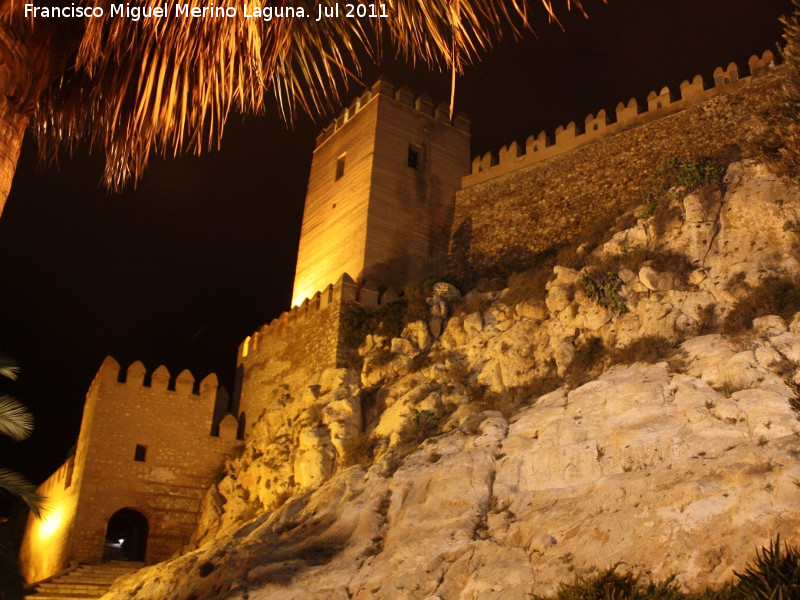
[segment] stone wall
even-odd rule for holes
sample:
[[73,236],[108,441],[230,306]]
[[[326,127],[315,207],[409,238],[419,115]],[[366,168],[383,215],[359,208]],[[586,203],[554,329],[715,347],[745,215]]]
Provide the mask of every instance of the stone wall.
[[148,375],[143,364],[137,361],[128,367],[125,380],[120,382],[120,365],[107,356],[88,392],[75,456],[57,471],[39,490],[47,499],[47,508],[43,519],[30,518],[21,553],[25,577],[32,582],[51,575],[71,561],[98,563],[103,559],[104,541],[109,520],[120,508],[134,509],[146,518],[148,526],[145,560],[149,563],[164,560],[183,548],[188,543],[195,528],[204,492],[221,476],[225,459],[233,454],[239,443],[236,439],[238,424],[230,414],[217,424],[214,419],[218,396],[217,378],[212,373],[196,385],[191,373],[185,370],[173,379],[163,365]]
[[706,90],[701,76],[681,85],[681,98],[675,101],[667,88],[649,95],[647,110],[640,113],[635,99],[617,106],[615,123],[609,123],[604,111],[586,118],[586,131],[579,135],[574,122],[558,129],[552,146],[544,133],[528,139],[525,153],[519,156],[516,143],[501,149],[497,160],[489,154],[474,160],[472,173],[464,178],[462,188],[457,194],[454,221],[451,236],[451,269],[459,276],[492,274],[506,269],[526,266],[536,253],[570,240],[593,223],[640,202],[640,192],[663,159],[669,157],[691,159],[706,156],[725,158],[735,151],[751,130],[755,122],[753,114],[764,106],[777,81],[772,65],[773,55],[766,51],[762,58],[752,57],[749,64],[752,75],[741,79],[735,63],[715,72],[715,87]]
[[44,482],[38,487],[37,492],[46,499],[47,505],[41,520],[30,515],[24,541],[20,554],[20,561],[24,568],[24,572],[28,581],[38,581],[61,570],[68,562],[71,527],[76,514],[78,495],[74,479],[75,456],[72,456]]
[[346,348],[343,339],[342,314],[346,303],[356,303],[369,310],[398,298],[397,292],[391,288],[381,293],[359,287],[346,272],[338,280],[291,310],[285,312],[246,338],[239,347],[237,355],[237,381],[234,396],[239,420],[245,437],[260,416],[271,407],[279,406],[281,397],[288,391],[296,392],[307,386],[310,376],[323,368],[344,366],[354,355],[354,350]]

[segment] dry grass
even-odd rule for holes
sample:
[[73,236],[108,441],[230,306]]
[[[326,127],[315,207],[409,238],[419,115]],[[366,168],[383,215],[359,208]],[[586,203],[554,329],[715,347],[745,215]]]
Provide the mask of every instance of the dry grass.
[[627,364],[639,362],[649,363],[651,364],[663,360],[675,351],[675,344],[671,342],[664,337],[659,335],[645,335],[633,341],[626,346],[615,350],[612,354],[612,362],[616,363]]
[[571,387],[577,387],[599,376],[609,356],[609,352],[604,345],[601,339],[596,337],[588,337],[576,350],[572,361],[569,365],[565,374],[565,382]]
[[757,286],[750,288],[749,293],[738,301],[731,312],[727,315],[722,328],[723,332],[729,335],[736,334],[751,329],[753,319],[761,316],[774,314],[782,317],[788,321],[796,312],[800,311],[800,285],[797,280],[784,277],[771,276],[764,279]]
[[343,443],[343,447],[344,455],[341,461],[342,467],[349,467],[357,464],[366,467],[373,463],[374,440],[361,431],[360,433],[345,439]]

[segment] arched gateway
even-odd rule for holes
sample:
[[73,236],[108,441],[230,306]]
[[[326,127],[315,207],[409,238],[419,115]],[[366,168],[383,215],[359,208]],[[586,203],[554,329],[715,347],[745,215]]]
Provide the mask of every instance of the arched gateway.
[[108,522],[103,551],[103,561],[117,560],[130,561],[144,561],[145,557],[149,527],[147,519],[138,511],[127,508],[123,508],[114,513]]

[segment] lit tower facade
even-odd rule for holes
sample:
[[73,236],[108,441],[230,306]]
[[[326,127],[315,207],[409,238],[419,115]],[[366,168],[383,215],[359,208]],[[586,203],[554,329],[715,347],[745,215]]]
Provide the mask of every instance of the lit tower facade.
[[470,167],[469,120],[459,115],[451,125],[446,105],[435,107],[426,94],[415,98],[406,86],[397,90],[385,79],[381,79],[360,97],[318,136],[310,172],[295,275],[292,305],[298,305],[346,273],[358,283],[374,290],[382,286],[400,289],[408,282],[442,268],[446,256],[455,195]]

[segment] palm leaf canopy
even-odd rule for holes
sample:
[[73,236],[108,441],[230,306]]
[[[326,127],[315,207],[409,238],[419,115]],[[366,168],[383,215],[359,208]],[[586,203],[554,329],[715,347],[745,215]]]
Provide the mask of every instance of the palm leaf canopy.
[[33,430],[33,417],[26,407],[13,398],[7,395],[2,395],[0,398],[0,434],[6,435],[17,441],[27,438]]
[[44,499],[36,493],[35,488],[26,478],[11,470],[4,468],[0,468],[0,491],[16,496],[25,502],[33,514],[37,517],[41,515],[41,510],[44,503]]
[[5,353],[0,352],[0,376],[2,376],[12,380],[16,380],[20,370],[19,366],[16,360],[9,355]]
[[[457,70],[474,60],[506,31],[517,32],[530,25],[528,0],[373,0],[376,5],[384,4],[387,18],[316,18],[317,5],[332,6],[336,1],[277,0],[267,3],[273,8],[302,7],[309,18],[245,18],[242,0],[181,0],[191,8],[213,7],[237,15],[232,17],[175,17],[175,3],[153,0],[129,3],[145,10],[168,6],[169,16],[138,19],[111,16],[111,0],[77,0],[74,4],[103,8],[103,17],[81,19],[24,17],[24,0],[0,0],[0,51],[7,56],[25,53],[34,73],[25,79],[25,92],[17,96],[21,108],[29,111],[43,157],[52,157],[61,148],[84,142],[105,152],[106,160],[105,180],[110,187],[118,188],[141,175],[151,152],[175,154],[218,146],[229,111],[256,112],[263,110],[266,92],[272,91],[287,120],[299,109],[315,113],[337,101],[338,90],[359,72],[360,58],[378,59],[388,37],[395,53],[439,67]],[[582,8],[580,0],[533,0],[537,9],[556,21],[556,8]]]

